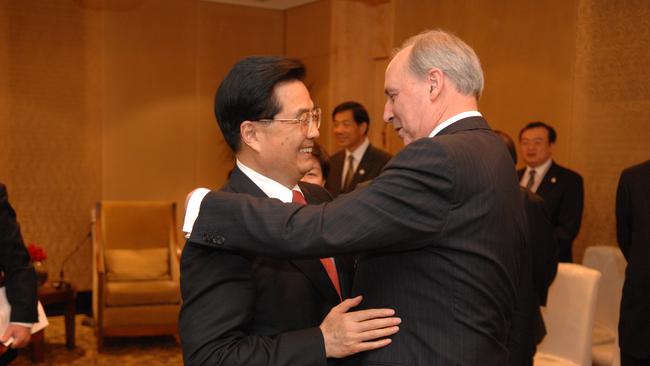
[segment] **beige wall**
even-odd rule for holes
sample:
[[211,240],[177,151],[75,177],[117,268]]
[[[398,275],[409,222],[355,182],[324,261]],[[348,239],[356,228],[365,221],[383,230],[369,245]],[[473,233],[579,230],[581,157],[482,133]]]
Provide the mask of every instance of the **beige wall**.
[[[8,185],[11,203],[15,206],[26,243],[34,242],[44,247],[50,257],[47,261],[50,275],[57,278],[62,259],[83,240],[89,229],[89,214],[92,203],[101,198],[101,78],[102,61],[101,52],[101,18],[98,12],[84,8],[92,4],[87,1],[1,1],[0,6],[0,113],[0,180]],[[90,245],[86,244],[65,268],[67,278],[79,278],[81,287],[89,285],[90,263]]]
[[[319,140],[333,152],[329,115],[333,107],[344,99],[358,99],[369,107],[373,121],[371,140],[393,152],[402,146],[392,130],[381,123],[383,73],[392,48],[420,30],[439,27],[454,31],[477,50],[486,72],[486,88],[480,107],[492,125],[515,136],[525,122],[541,118],[558,128],[557,161],[584,174],[586,191],[584,224],[575,249],[579,258],[586,244],[614,244],[613,194],[620,169],[650,157],[648,115],[650,108],[647,32],[650,4],[641,0],[607,3],[591,0],[537,2],[533,1],[443,0],[432,2],[403,0],[369,1],[322,0],[283,12],[219,4],[195,0],[0,1],[0,54],[10,57],[0,57],[0,180],[8,185],[21,222],[25,239],[46,246],[51,276],[56,274],[64,256],[83,238],[87,230],[90,207],[99,199],[172,199],[182,207],[185,193],[196,186],[220,187],[232,165],[232,157],[214,121],[212,106],[215,88],[236,59],[251,54],[283,54],[302,58],[308,66],[307,82],[316,103],[324,108],[326,117]],[[65,268],[82,290],[90,287],[90,245],[86,245]]]
[[[16,206],[25,240],[43,245],[50,256],[47,262],[51,276],[57,275],[62,260],[84,237],[88,229],[91,207],[100,199],[172,200],[183,206],[185,194],[196,186],[220,187],[232,165],[232,156],[219,131],[211,111],[216,87],[235,60],[250,54],[282,54],[284,50],[284,12],[226,5],[194,0],[123,0],[106,2],[86,0],[82,1],[0,1],[0,52],[11,57],[0,59],[0,180],[8,185],[12,203]],[[80,289],[90,289],[90,245],[86,244],[66,265],[66,277],[73,279]]]

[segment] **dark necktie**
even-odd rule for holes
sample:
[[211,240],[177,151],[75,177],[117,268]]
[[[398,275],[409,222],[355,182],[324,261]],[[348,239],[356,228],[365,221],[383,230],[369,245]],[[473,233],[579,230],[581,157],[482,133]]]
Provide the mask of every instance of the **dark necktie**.
[[533,169],[532,168],[529,172],[529,179],[527,183],[525,188],[532,191],[532,188],[534,184],[535,174],[536,176],[536,171]]
[[[331,257],[327,258],[321,258],[320,260],[326,271],[341,300],[341,291],[339,281],[338,273],[333,259]],[[293,197],[291,202],[306,205],[307,203],[303,195],[300,191],[296,190],[292,190]]]
[[348,190],[354,175],[354,159],[353,155],[349,155],[348,158],[348,164],[344,181],[342,188],[343,192]]

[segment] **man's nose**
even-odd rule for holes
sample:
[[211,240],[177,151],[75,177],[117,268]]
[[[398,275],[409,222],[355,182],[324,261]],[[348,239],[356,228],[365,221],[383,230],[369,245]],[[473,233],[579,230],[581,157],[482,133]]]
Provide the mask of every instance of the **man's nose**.
[[311,139],[315,139],[319,137],[320,135],[319,129],[316,124],[317,123],[313,123],[311,124],[307,134],[307,138]]
[[388,101],[385,104],[383,115],[383,118],[386,123],[393,123],[394,115],[393,117],[392,107]]

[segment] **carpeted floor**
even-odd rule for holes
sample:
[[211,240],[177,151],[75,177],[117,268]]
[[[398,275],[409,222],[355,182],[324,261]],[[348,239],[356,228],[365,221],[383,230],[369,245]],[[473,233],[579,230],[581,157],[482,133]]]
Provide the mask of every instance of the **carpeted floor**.
[[[97,354],[96,343],[93,328],[81,324],[86,315],[76,315],[76,349],[68,350],[65,346],[65,334],[63,316],[48,317],[50,324],[45,331],[45,351],[44,362],[38,365],[112,365],[122,365],[126,366],[137,365],[152,365],[157,366],[176,365],[182,365],[182,356],[180,346],[173,337],[143,337],[106,339],[103,353]],[[22,350],[17,359],[11,363],[12,366],[33,365],[30,358],[30,349]]]

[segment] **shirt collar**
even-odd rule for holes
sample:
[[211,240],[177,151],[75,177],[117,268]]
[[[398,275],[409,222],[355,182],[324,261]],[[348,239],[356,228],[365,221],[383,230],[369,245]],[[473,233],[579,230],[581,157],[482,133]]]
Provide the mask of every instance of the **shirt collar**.
[[[276,181],[263,175],[248,167],[237,159],[236,164],[239,169],[270,198],[275,198],[285,203],[292,202],[293,196],[292,189],[290,189]],[[293,189],[296,190],[301,191],[297,184]]]
[[526,171],[524,173],[527,177],[529,174],[530,170],[535,170],[536,172],[536,176],[539,181],[544,177],[548,170],[549,170],[552,163],[552,158],[549,158],[547,161],[540,165],[535,168],[533,168],[529,166],[526,167]]
[[369,140],[366,136],[364,140],[355,150],[351,152],[350,151],[346,149],[346,160],[349,155],[351,155],[354,157],[354,162],[359,162],[363,157],[369,145]]
[[477,111],[468,111],[457,114],[448,119],[436,126],[429,136],[430,138],[435,136],[441,131],[445,128],[458,121],[465,118],[472,117],[482,117],[481,113]]

